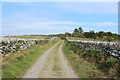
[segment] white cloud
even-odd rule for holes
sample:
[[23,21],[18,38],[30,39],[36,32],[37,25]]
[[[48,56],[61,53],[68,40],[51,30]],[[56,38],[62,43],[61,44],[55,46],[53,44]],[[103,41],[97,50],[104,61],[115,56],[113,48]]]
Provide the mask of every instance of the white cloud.
[[[55,29],[59,30],[59,27],[61,29],[60,27],[63,27],[62,29],[65,29],[63,26],[63,25],[67,26],[66,25],[75,25],[76,23],[77,22],[64,21],[65,22],[61,21],[56,21],[58,22],[54,21],[56,22],[42,22],[32,23],[28,23],[18,24],[14,25],[14,28],[27,29],[39,29],[43,30],[50,29],[48,30],[54,29],[55,31]],[[62,26],[60,26],[60,25],[61,25]],[[67,28],[68,28],[69,27],[67,27]]]
[[[93,23],[81,23],[70,21],[53,21],[51,22],[44,22],[28,23],[24,23],[20,24],[22,23],[16,24],[12,24],[11,26],[13,27],[10,27],[6,25],[4,25],[8,27],[4,27],[4,32],[3,34],[15,35],[20,34],[24,34],[22,35],[27,34],[52,34],[68,32],[73,32],[74,28],[79,28],[77,27],[82,26],[85,31],[93,30],[98,31],[100,30],[111,31],[112,28],[117,27],[116,25],[118,24],[113,22],[109,22]],[[89,26],[90,24],[90,28]]]
[[107,28],[112,27],[116,27],[119,25],[117,23],[111,22],[107,22],[93,23],[81,23],[70,21],[55,21],[51,22],[42,22],[28,23],[13,24],[12,27],[18,29],[16,28],[24,30],[24,29],[28,30],[26,29],[37,30],[35,29],[44,30],[48,30],[46,29],[51,30],[71,30],[71,27],[73,29],[72,25],[73,26],[76,27],[81,26],[85,27],[83,26],[90,26],[88,25],[99,27],[106,27]]
[[[46,21],[46,25],[44,21],[44,23],[33,23],[25,24],[21,24],[11,25],[14,27],[10,28],[11,27],[4,28],[4,35],[8,34],[9,32],[9,35],[13,35],[24,34],[22,35],[27,34],[57,34],[66,32],[70,32],[75,28],[71,27],[64,25],[60,26],[56,24],[60,24],[61,23],[66,24],[71,22],[65,22],[67,23],[63,22],[57,22],[53,23],[55,22],[47,23]],[[71,24],[73,24],[72,22]]]

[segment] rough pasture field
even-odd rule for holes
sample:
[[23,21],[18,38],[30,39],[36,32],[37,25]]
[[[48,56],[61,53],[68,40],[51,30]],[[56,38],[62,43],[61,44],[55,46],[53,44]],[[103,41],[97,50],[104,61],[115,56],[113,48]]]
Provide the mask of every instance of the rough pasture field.
[[33,35],[24,35],[20,36],[7,36],[4,38],[14,38],[27,39],[50,39],[52,37],[50,36],[45,36],[39,35],[41,36]]

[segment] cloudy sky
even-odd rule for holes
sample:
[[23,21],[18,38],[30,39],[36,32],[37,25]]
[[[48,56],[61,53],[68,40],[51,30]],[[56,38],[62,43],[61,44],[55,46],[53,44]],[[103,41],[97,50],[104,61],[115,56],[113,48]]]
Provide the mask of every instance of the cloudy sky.
[[73,32],[73,29],[76,28],[81,27],[81,25],[85,32],[86,31],[92,30],[97,31],[110,31],[114,33],[118,33],[118,3],[116,2],[2,2],[2,35],[16,35],[35,34],[54,34],[68,32]]

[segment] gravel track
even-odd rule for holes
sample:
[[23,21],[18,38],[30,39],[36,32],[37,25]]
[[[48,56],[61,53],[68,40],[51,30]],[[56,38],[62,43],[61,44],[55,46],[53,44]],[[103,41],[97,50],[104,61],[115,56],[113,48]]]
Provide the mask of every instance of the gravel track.
[[30,69],[28,69],[28,71],[26,73],[23,77],[24,78],[39,78],[39,74],[42,69],[44,64],[45,64],[46,61],[48,56],[50,53],[57,45],[60,41],[58,43],[53,46],[44,53],[42,53],[44,54],[39,57],[41,58],[37,58],[39,59],[32,65]]
[[[26,73],[23,78],[78,78],[78,77],[73,70],[71,66],[64,55],[62,51],[62,46],[64,42],[63,40],[61,43],[61,45],[60,42],[59,40],[59,42],[49,49],[44,53],[40,57],[36,62],[37,63],[32,64],[34,65],[30,67]],[[60,45],[59,45],[57,44],[60,44]]]

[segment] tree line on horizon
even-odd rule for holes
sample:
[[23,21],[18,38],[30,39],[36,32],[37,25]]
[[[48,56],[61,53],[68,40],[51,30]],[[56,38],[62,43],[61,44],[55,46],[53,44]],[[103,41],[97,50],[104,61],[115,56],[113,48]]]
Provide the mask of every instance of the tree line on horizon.
[[65,36],[69,37],[73,37],[86,38],[96,39],[103,40],[111,41],[114,40],[120,40],[120,35],[119,35],[115,33],[110,32],[106,32],[102,31],[96,32],[93,30],[88,31],[90,32],[83,32],[85,31],[81,28],[83,27],[78,27],[80,28],[75,28],[73,31],[73,33],[66,32],[65,35]]

